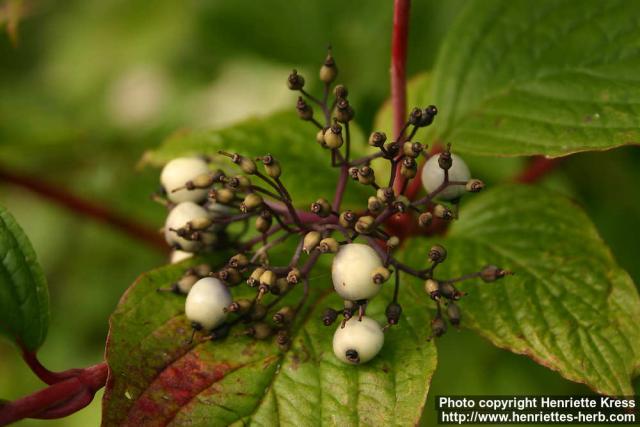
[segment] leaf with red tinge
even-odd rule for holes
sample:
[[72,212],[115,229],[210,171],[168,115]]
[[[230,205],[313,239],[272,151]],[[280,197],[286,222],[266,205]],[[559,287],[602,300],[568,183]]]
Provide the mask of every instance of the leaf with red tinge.
[[[340,308],[342,302],[333,292],[328,273],[329,266],[323,259],[313,272],[309,300],[297,317],[290,350],[281,352],[272,340],[257,341],[242,335],[242,325],[234,326],[229,337],[221,341],[188,344],[192,329],[183,313],[184,297],[156,292],[156,288],[169,286],[184,272],[184,266],[168,266],[145,274],[126,292],[111,319],[107,355],[110,372],[104,399],[103,426],[223,425],[242,424],[269,425],[409,425],[417,423],[421,415],[436,362],[436,347],[428,341],[430,313],[425,306],[415,303],[421,291],[419,287],[407,288],[400,296],[406,302],[405,313],[398,326],[387,331],[385,347],[375,360],[361,366],[347,366],[338,361],[333,354],[331,341],[336,325],[326,328],[319,319],[326,306]],[[388,286],[371,304],[367,312],[382,323],[385,304],[389,301],[392,286]],[[301,288],[295,288],[282,304],[294,305],[301,297]],[[254,291],[244,284],[231,289],[236,298]]]

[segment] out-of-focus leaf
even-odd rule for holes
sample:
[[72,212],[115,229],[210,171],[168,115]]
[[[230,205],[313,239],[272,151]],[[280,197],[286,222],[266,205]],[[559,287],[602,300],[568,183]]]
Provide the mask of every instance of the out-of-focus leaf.
[[46,339],[49,320],[49,302],[47,285],[41,268],[37,260],[36,255],[27,237],[15,220],[6,209],[0,206],[0,332],[28,350],[35,351]]
[[[156,293],[156,288],[173,283],[184,271],[178,266],[169,266],[143,275],[124,296],[112,317],[107,357],[111,372],[105,395],[103,425],[212,425],[239,425],[248,423],[259,425],[366,425],[381,424],[414,425],[419,420],[436,363],[436,347],[428,341],[428,310],[418,304],[407,306],[401,324],[387,331],[383,351],[371,362],[358,366],[347,366],[338,361],[333,354],[331,341],[336,325],[326,328],[319,319],[326,306],[339,307],[343,303],[333,291],[328,275],[321,270],[329,269],[326,262],[318,264],[312,278],[309,300],[299,313],[293,327],[291,349],[281,352],[272,340],[257,341],[238,335],[242,327],[234,327],[226,340],[189,345],[190,325],[183,313],[184,297]],[[381,322],[384,309],[392,290],[389,286],[382,296],[375,298],[366,313]],[[295,305],[302,293],[298,286],[284,300],[284,304]],[[254,291],[242,285],[233,289],[234,297]],[[419,290],[407,291],[407,298],[417,299]]]
[[[487,191],[463,206],[459,221],[454,224],[448,237],[442,242],[450,252],[447,261],[438,267],[437,276],[444,278],[460,275],[488,264],[495,264],[512,270],[515,274],[495,283],[467,282],[460,286],[468,295],[460,301],[465,323],[498,346],[528,356],[543,365],[555,370],[568,379],[585,384],[600,393],[611,395],[632,395],[631,379],[640,368],[640,329],[637,322],[640,315],[640,298],[629,275],[617,266],[610,252],[583,211],[568,199],[534,187],[522,186],[508,186]],[[425,259],[429,244],[424,240],[415,240],[407,247],[405,258],[413,265]]]
[[440,124],[434,131],[439,139],[453,142],[459,151],[483,155],[512,156],[541,154],[553,157],[589,150],[603,150],[640,141],[640,114],[638,107],[640,96],[640,81],[637,70],[640,66],[640,24],[636,18],[640,10],[640,3],[617,0],[603,2],[594,0],[577,3],[567,0],[541,0],[533,6],[527,0],[484,0],[469,2],[442,45],[433,75],[432,100],[438,107]]

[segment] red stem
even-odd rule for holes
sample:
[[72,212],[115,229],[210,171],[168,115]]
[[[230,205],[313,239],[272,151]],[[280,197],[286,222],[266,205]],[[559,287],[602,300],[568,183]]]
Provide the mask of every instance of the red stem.
[[36,376],[48,385],[54,384],[76,376],[82,373],[83,369],[72,369],[60,372],[53,372],[44,367],[38,359],[36,353],[29,351],[22,347],[22,358]]
[[559,164],[561,159],[551,159],[540,156],[535,156],[531,161],[527,168],[526,168],[515,178],[517,182],[524,183],[535,183],[555,168]]
[[[406,120],[406,68],[409,26],[410,0],[394,0],[394,6],[393,27],[391,47],[391,65],[390,72],[391,78],[390,82],[391,88],[391,101],[393,116],[393,135],[397,136],[398,140],[402,139],[401,131]],[[400,175],[399,167],[396,171],[395,188],[397,192],[402,188],[404,179]]]
[[64,417],[85,407],[90,403],[96,391],[103,387],[106,383],[108,371],[108,365],[104,362],[79,371],[77,376],[62,380],[46,388],[7,404],[0,408],[0,427],[25,418],[53,418]]
[[158,232],[125,216],[95,202],[81,198],[61,188],[39,180],[35,178],[10,171],[0,167],[0,180],[10,183],[28,190],[73,212],[90,218],[118,229],[133,238],[145,243],[154,248],[166,251],[168,247]]

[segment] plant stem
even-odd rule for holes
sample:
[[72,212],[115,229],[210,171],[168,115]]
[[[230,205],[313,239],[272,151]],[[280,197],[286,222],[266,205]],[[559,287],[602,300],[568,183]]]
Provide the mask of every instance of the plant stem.
[[52,185],[33,177],[10,171],[0,166],[0,180],[26,189],[75,213],[92,219],[119,230],[134,239],[144,243],[155,249],[167,252],[167,246],[160,234],[155,230],[133,220],[128,216],[116,212],[103,205],[91,200],[81,198],[62,188]]
[[0,413],[0,427],[25,418],[57,418],[66,416],[81,409],[90,403],[96,391],[103,387],[106,383],[108,371],[108,365],[104,362],[79,371],[78,375],[60,381],[34,393],[2,406]]
[[[393,116],[393,134],[397,136],[398,143],[402,140],[402,135],[406,117],[406,69],[408,38],[410,5],[410,0],[394,0],[394,6],[393,27],[391,47],[391,66],[390,70],[391,78],[390,82],[391,90],[391,100]],[[403,178],[399,176],[395,180],[395,185],[398,190],[402,187]],[[395,168],[394,173],[399,174],[399,170]]]

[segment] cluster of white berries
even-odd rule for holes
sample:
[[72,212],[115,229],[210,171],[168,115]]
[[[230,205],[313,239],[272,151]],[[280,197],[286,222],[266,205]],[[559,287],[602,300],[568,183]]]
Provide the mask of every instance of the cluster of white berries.
[[205,160],[199,157],[183,157],[174,159],[167,163],[162,171],[160,181],[167,198],[170,210],[165,222],[164,230],[165,240],[174,250],[171,256],[171,262],[177,262],[190,257],[194,253],[213,246],[217,240],[217,232],[223,229],[222,225],[214,223],[214,219],[224,215],[230,210],[225,206],[207,199],[208,189],[213,183],[213,174]]
[[[459,199],[467,192],[474,193],[485,187],[481,180],[473,179],[463,159],[451,153],[450,144],[439,154],[428,156],[427,146],[412,140],[418,130],[432,124],[438,112],[437,107],[414,108],[399,135],[391,142],[383,132],[372,132],[367,144],[377,149],[377,153],[351,160],[349,123],[355,118],[355,111],[348,101],[348,89],[342,85],[331,86],[337,75],[337,68],[330,51],[320,70],[320,79],[325,85],[324,98],[315,98],[304,90],[305,79],[294,70],[287,80],[289,89],[301,92],[295,107],[301,119],[317,127],[316,142],[331,153],[331,165],[341,169],[341,183],[348,177],[374,191],[360,211],[339,210],[346,187],[337,185],[333,203],[321,198],[312,203],[308,212],[296,208],[289,192],[281,180],[282,164],[270,154],[251,158],[236,153],[218,152],[230,159],[243,174],[227,176],[223,171],[211,171],[206,161],[197,157],[173,159],[162,171],[161,181],[170,211],[165,224],[165,240],[174,250],[170,261],[177,262],[212,248],[223,239],[224,247],[238,252],[216,271],[204,264],[192,267],[168,290],[186,295],[185,313],[193,329],[208,334],[204,339],[218,339],[227,336],[231,327],[241,322],[247,325],[244,334],[260,340],[272,337],[281,349],[289,347],[291,330],[299,326],[295,320],[310,294],[309,276],[320,256],[333,255],[331,274],[334,289],[345,304],[338,310],[326,308],[321,321],[327,326],[332,325],[341,313],[343,318],[333,334],[333,351],[338,360],[353,365],[369,362],[382,350],[388,327],[398,324],[403,310],[399,303],[400,271],[423,280],[426,293],[436,304],[437,312],[431,323],[432,338],[441,336],[448,329],[443,312],[451,325],[458,327],[462,315],[456,303],[464,294],[453,284],[471,278],[479,278],[486,282],[494,281],[510,273],[495,266],[486,266],[480,271],[444,281],[436,278],[434,269],[447,258],[447,250],[439,245],[432,246],[427,254],[429,265],[417,268],[406,265],[394,257],[393,252],[401,243],[401,231],[397,236],[385,226],[392,217],[402,215],[409,221],[414,212],[421,227],[457,219]],[[393,274],[394,278],[393,298],[387,305],[385,326],[366,314],[367,306]],[[289,262],[275,266],[269,258],[269,251],[294,235],[299,240]],[[384,187],[371,164],[376,158],[390,162],[392,171]],[[421,178],[426,195],[412,201],[406,189],[413,178]],[[255,291],[255,297],[234,299],[229,289],[244,283]],[[283,299],[295,287],[301,288],[296,305],[282,305]],[[244,223],[243,231],[233,236],[225,227],[232,223]],[[309,100],[322,110],[324,124],[317,121]],[[423,155],[428,158],[419,177],[419,157]],[[253,233],[243,239],[250,232],[249,221],[254,221]],[[332,102],[328,98],[332,91],[335,97]]]

